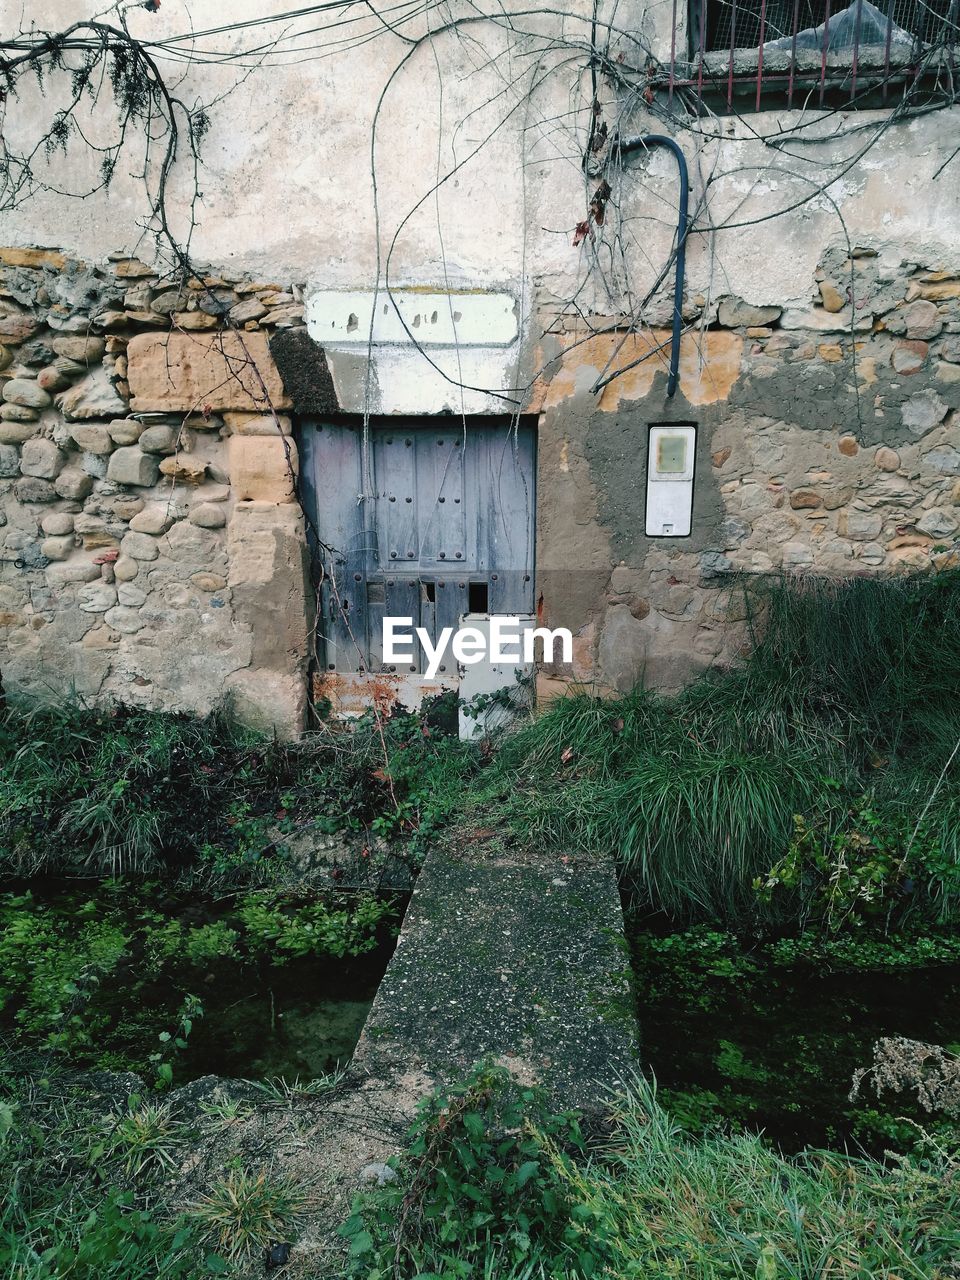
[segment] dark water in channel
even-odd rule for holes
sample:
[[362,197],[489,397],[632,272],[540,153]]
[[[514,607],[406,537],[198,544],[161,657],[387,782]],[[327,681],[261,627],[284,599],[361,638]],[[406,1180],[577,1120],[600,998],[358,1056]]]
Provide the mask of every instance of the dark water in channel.
[[317,958],[294,961],[286,965],[249,968],[225,979],[210,991],[203,1018],[196,1024],[180,1062],[180,1078],[188,1079],[207,1074],[254,1079],[277,1078],[310,1080],[349,1062],[392,950],[392,944],[351,962]]
[[[206,1074],[254,1079],[311,1080],[348,1063],[393,951],[405,904],[399,895],[385,895],[386,914],[364,934],[358,955],[331,955],[324,934],[317,935],[316,951],[296,956],[265,937],[247,934],[235,902],[136,882],[60,882],[48,879],[0,884],[3,927],[10,932],[0,968],[0,1055],[29,1055],[73,1069],[134,1070],[150,1083],[160,1079],[158,1063],[167,1061],[177,1085]],[[306,891],[276,894],[283,918],[297,919],[297,912],[320,900],[337,909],[350,895]],[[191,951],[189,930],[219,929],[203,947]],[[97,971],[95,957],[106,952],[116,957],[105,970]],[[162,944],[167,925],[187,931]],[[23,955],[9,940],[23,937]],[[65,983],[75,993],[64,1000]]]
[[835,970],[804,960],[778,964],[764,948],[754,949],[744,970],[736,957],[729,966],[716,957],[705,963],[682,949],[674,956],[646,943],[653,935],[639,931],[631,937],[643,1070],[655,1074],[661,1099],[678,1121],[697,1131],[719,1124],[762,1132],[784,1151],[826,1146],[876,1154],[911,1147],[920,1135],[909,1119],[930,1130],[943,1120],[926,1114],[909,1093],[877,1095],[867,1083],[856,1100],[849,1099],[855,1071],[871,1063],[875,1041],[894,1035],[941,1045],[960,1053],[960,964],[946,963],[895,971],[888,968]]

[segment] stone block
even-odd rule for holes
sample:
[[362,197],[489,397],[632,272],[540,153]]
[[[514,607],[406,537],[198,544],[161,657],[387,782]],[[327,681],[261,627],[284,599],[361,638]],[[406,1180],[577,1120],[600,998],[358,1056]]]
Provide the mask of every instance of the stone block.
[[902,309],[900,314],[905,325],[905,332],[908,339],[928,340],[936,337],[942,331],[943,323],[934,302],[923,300],[911,303]]
[[51,365],[40,370],[37,376],[37,385],[48,394],[52,394],[65,390],[70,384],[70,378],[64,370],[56,365]]
[[116,276],[120,279],[141,279],[156,276],[157,272],[155,268],[136,259],[130,258],[124,258],[114,262],[113,267]]
[[823,496],[814,490],[806,489],[794,490],[790,495],[790,507],[796,510],[809,509],[816,509],[823,506]]
[[169,504],[163,503],[154,503],[146,506],[130,520],[130,529],[135,532],[158,536],[166,532],[176,517]]
[[237,500],[284,504],[294,502],[296,497],[294,479],[299,464],[295,442],[276,437],[256,436],[233,436],[229,442],[229,461],[231,485]]
[[634,617],[627,605],[617,604],[608,608],[600,640],[598,657],[603,680],[610,687],[622,693],[629,692],[641,679],[649,641],[649,634],[643,623]]
[[75,548],[75,538],[71,533],[61,536],[53,536],[45,538],[41,543],[41,552],[48,560],[59,561],[66,560]]
[[156,559],[159,553],[158,544],[156,539],[147,534],[133,531],[125,535],[120,544],[121,555],[139,561],[151,561]]
[[78,447],[83,451],[101,455],[109,454],[115,448],[115,443],[107,426],[100,423],[75,423],[70,425],[70,435]]
[[160,473],[178,484],[193,486],[197,486],[203,483],[207,474],[207,464],[203,461],[181,453],[163,459],[159,465]]
[[223,528],[226,523],[226,513],[223,504],[203,502],[190,509],[189,516],[190,522],[199,527],[210,529]]
[[91,613],[105,613],[116,604],[116,588],[111,584],[100,581],[81,587],[77,594],[78,606],[81,611]]
[[886,446],[882,446],[875,452],[874,462],[878,469],[887,472],[894,472],[898,470],[900,466],[900,456],[896,451]]
[[177,311],[172,314],[172,322],[176,329],[191,332],[213,331],[219,329],[220,322],[218,317],[203,312],[199,310],[193,311]]
[[783,309],[778,306],[757,306],[747,303],[738,297],[728,296],[720,300],[718,311],[718,320],[721,325],[728,328],[768,326],[779,320]]
[[93,650],[102,650],[116,648],[120,640],[119,634],[110,630],[108,626],[102,625],[93,628],[84,635],[81,643],[83,648]]
[[812,565],[814,557],[811,548],[804,544],[795,542],[787,542],[781,547],[782,565],[785,570],[797,569]]
[[14,486],[14,494],[18,501],[25,503],[43,503],[54,501],[57,496],[57,491],[48,479],[38,477],[24,476]]
[[33,437],[38,429],[36,421],[23,422],[2,420],[0,424],[0,444],[15,445],[21,444]]
[[20,469],[24,475],[37,477],[49,480],[55,479],[63,468],[67,457],[53,441],[42,437],[37,437],[24,443],[21,450]]
[[139,562],[132,558],[132,557],[121,555],[114,563],[114,573],[118,582],[127,582],[131,581],[137,577],[139,573]]
[[145,487],[153,486],[157,482],[159,475],[159,466],[156,458],[143,452],[138,446],[125,446],[117,449],[111,456],[106,477],[117,483]]
[[135,336],[128,345],[128,371],[133,407],[136,411],[196,412],[198,405],[213,411],[232,410],[263,412],[270,407],[284,409],[290,406],[265,335],[260,333],[240,334],[228,331],[204,338],[176,332],[148,333]]
[[926,388],[915,393],[901,405],[901,418],[903,425],[916,437],[924,435],[942,422],[948,412],[949,406],[932,388]]
[[60,252],[53,249],[38,247],[5,247],[0,249],[0,263],[11,267],[36,268],[49,267],[58,271],[63,269],[67,263],[66,257]]
[[920,341],[902,341],[896,345],[891,355],[890,364],[899,375],[910,376],[920,371],[925,361],[929,349],[927,343]]
[[144,430],[139,439],[139,447],[144,451],[155,454],[168,455],[175,452],[177,440],[177,432],[169,426],[163,425],[155,425]]
[[105,368],[99,366],[60,397],[59,407],[67,421],[108,420],[120,417],[127,412],[127,406],[116,390]]
[[225,682],[232,707],[239,721],[251,728],[286,739],[297,738],[303,729],[307,707],[307,687],[305,678],[298,674],[290,675],[262,669],[249,669],[232,673]]
[[17,477],[20,473],[20,457],[18,449],[12,444],[0,444],[0,479],[8,479]]
[[40,322],[33,313],[19,310],[0,298],[0,343],[10,346],[17,346],[31,339],[40,327]]
[[267,307],[254,295],[241,301],[230,308],[229,315],[231,323],[241,325],[249,321],[258,320],[267,313]]
[[91,365],[97,363],[102,359],[105,349],[104,338],[89,336],[57,335],[52,339],[50,344],[54,352],[65,358],[83,365]]
[[223,415],[225,424],[233,434],[243,435],[292,436],[292,424],[288,415],[262,415],[249,413],[227,412]]
[[66,467],[57,478],[55,484],[56,494],[65,499],[73,501],[81,501],[89,495],[93,486],[93,477],[77,467]]
[[952,538],[958,528],[958,521],[954,514],[942,508],[930,508],[916,524],[917,530],[934,538]]
[[227,584],[226,579],[219,575],[201,571],[192,575],[190,579],[191,583],[199,589],[205,592],[213,592],[223,590]]
[[51,396],[38,385],[36,381],[26,378],[12,378],[3,385],[2,395],[4,402],[35,410],[43,410],[52,404]]
[[108,427],[111,438],[117,445],[125,446],[137,443],[145,428],[143,424],[134,419],[118,419],[111,422]]
[[104,614],[104,621],[112,630],[125,634],[134,634],[143,628],[144,624],[137,609],[118,604],[107,610]]
[[879,535],[884,524],[881,516],[855,510],[840,513],[838,524],[838,531],[840,536],[856,541],[874,541]]
[[834,313],[841,311],[848,301],[845,292],[841,293],[836,284],[831,281],[822,281],[819,286],[819,290],[824,308],[827,312]]
[[146,592],[128,582],[122,582],[117,588],[118,604],[132,608],[138,608],[146,602],[147,597]]
[[91,583],[100,579],[100,567],[90,561],[79,559],[74,559],[67,562],[50,565],[46,571],[46,580],[50,586],[57,586],[78,583]]

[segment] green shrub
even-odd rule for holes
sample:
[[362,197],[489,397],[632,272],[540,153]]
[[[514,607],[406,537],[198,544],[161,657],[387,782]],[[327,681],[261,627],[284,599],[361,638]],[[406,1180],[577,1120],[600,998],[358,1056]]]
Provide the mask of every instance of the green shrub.
[[394,1182],[387,1181],[379,1192],[359,1197],[342,1232],[350,1242],[350,1275],[370,1280],[398,1276],[470,1277],[489,1274],[506,1278],[569,1246],[571,1263],[579,1275],[597,1275],[602,1243],[581,1229],[593,1219],[570,1195],[562,1174],[572,1152],[583,1153],[583,1140],[575,1115],[550,1116],[536,1091],[518,1088],[504,1071],[488,1066],[477,1069],[461,1087],[431,1097],[422,1104]]
[[281,743],[240,729],[224,713],[202,718],[123,707],[91,709],[72,702],[57,708],[10,709],[0,717],[0,871],[15,875],[63,872],[93,875],[161,873],[219,886],[270,882],[285,867],[286,837],[300,831],[353,831],[425,840],[448,821],[479,758],[477,748],[446,735],[443,718],[429,705],[419,717],[399,710],[386,718],[367,713],[346,729],[321,725],[298,743]]

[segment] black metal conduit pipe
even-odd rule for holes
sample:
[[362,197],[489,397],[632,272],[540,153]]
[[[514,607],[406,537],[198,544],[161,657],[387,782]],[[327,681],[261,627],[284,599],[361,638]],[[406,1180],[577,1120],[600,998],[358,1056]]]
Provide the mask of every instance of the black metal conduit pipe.
[[681,148],[672,137],[653,134],[629,139],[615,140],[611,148],[611,155],[627,156],[638,150],[661,146],[672,152],[678,164],[680,187],[675,269],[674,306],[671,349],[667,391],[668,397],[673,397],[677,388],[682,322],[682,308],[685,267],[686,244],[689,227],[688,204],[689,184],[688,171],[685,156]]

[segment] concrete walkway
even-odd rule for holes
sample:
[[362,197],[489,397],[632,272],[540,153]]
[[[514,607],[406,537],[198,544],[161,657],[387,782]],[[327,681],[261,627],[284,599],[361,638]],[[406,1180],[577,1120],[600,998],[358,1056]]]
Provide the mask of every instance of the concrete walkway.
[[614,1084],[637,1063],[637,1044],[620,901],[612,864],[488,851],[476,845],[464,853],[434,852],[419,876],[398,943],[361,1036],[351,1070],[382,1082],[417,1076],[439,1084],[459,1079],[479,1060],[490,1057],[509,1069],[521,1082],[543,1084],[557,1108],[593,1108],[601,1101],[604,1087]]

